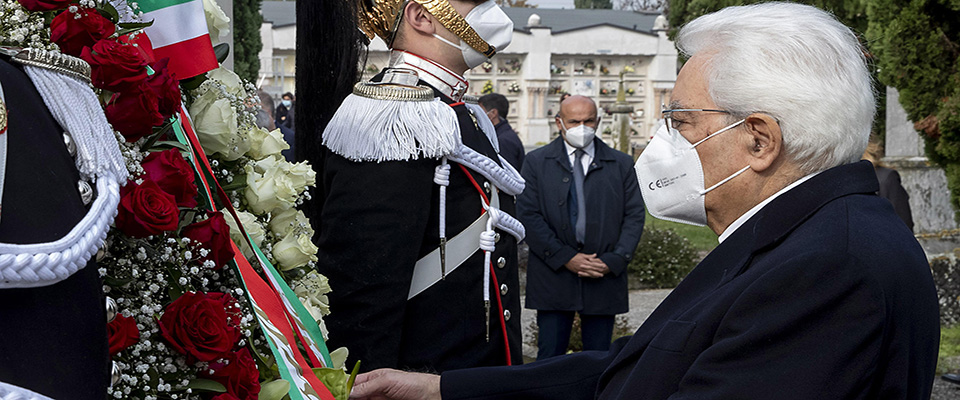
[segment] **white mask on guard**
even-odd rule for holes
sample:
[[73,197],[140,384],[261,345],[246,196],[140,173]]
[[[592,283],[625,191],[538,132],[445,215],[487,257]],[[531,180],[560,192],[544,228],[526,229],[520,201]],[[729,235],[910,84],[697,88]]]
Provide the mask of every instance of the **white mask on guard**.
[[[513,22],[493,0],[489,0],[476,6],[466,15],[465,20],[481,38],[498,51],[504,50],[510,43],[512,38]],[[489,60],[486,56],[471,47],[461,39],[459,45],[434,33],[433,36],[444,43],[461,50],[463,58],[468,68],[474,68]]]

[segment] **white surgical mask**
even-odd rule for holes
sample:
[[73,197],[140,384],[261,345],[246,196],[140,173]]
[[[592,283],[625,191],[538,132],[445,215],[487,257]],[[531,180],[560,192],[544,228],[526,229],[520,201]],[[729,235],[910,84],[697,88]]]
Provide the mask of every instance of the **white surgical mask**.
[[[465,20],[476,32],[479,36],[498,51],[504,50],[510,43],[512,38],[513,22],[496,4],[493,0],[489,0],[476,6],[466,15]],[[463,58],[469,69],[479,66],[489,58],[471,47],[461,39],[459,45],[434,33],[433,36],[444,43],[461,50]]]
[[635,166],[645,206],[651,215],[659,219],[700,226],[706,225],[707,221],[704,199],[705,194],[713,190],[749,169],[749,165],[720,181],[709,188],[705,188],[703,168],[696,147],[708,139],[733,128],[745,121],[741,120],[720,130],[693,144],[686,140],[676,129],[663,124],[641,154]]
[[595,136],[595,129],[584,124],[581,124],[575,127],[568,129],[565,126],[562,119],[560,119],[561,126],[563,127],[565,134],[564,136],[566,140],[571,146],[582,149],[592,142]]
[[281,101],[282,105],[288,108],[291,107],[293,101],[284,99],[284,100]]

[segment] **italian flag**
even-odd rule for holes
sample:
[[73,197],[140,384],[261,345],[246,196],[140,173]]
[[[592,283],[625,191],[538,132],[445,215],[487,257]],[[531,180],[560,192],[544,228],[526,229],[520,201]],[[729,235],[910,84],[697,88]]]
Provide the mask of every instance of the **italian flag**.
[[209,36],[202,0],[138,0],[143,21],[153,21],[153,25],[144,29],[154,48],[153,52],[157,60],[167,57],[170,59],[168,69],[180,80],[202,74],[219,66],[214,53],[211,40]]

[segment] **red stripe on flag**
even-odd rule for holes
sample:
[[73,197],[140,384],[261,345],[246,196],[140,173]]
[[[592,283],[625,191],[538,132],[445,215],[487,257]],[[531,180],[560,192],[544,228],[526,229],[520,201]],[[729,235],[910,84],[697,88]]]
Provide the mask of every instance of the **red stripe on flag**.
[[171,58],[168,65],[168,70],[175,75],[176,79],[181,80],[193,77],[219,67],[209,35],[203,35],[198,37],[163,47],[153,49],[154,57],[159,60],[165,57]]

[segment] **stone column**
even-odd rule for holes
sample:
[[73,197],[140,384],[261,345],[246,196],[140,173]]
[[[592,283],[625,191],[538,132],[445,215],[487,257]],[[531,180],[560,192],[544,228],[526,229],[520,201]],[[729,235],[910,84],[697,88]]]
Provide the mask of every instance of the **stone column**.
[[909,202],[914,222],[914,231],[928,255],[950,252],[960,244],[956,234],[948,234],[960,227],[955,220],[955,211],[949,201],[950,196],[945,175],[942,169],[931,164],[925,156],[923,148],[924,144],[899,102],[899,94],[895,88],[888,87],[886,103],[886,124],[885,155],[881,161],[886,165],[898,171],[903,185],[910,197]]

